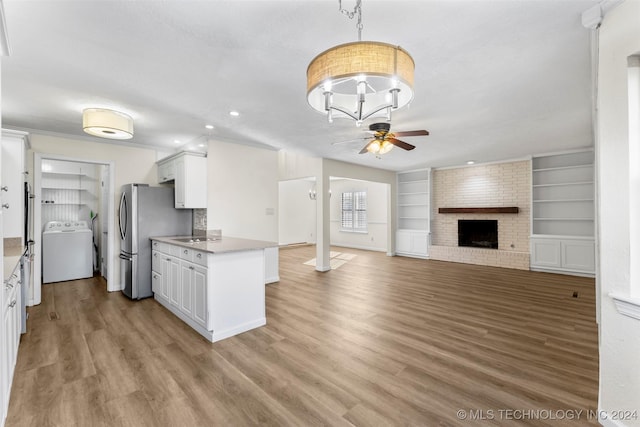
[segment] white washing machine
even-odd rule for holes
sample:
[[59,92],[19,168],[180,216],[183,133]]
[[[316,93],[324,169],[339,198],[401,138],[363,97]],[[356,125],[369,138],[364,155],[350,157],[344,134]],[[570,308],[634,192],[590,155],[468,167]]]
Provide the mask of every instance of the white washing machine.
[[93,251],[92,232],[88,227],[86,221],[52,221],[46,223],[42,241],[42,275],[43,283],[48,283],[93,277],[93,266],[92,257]]

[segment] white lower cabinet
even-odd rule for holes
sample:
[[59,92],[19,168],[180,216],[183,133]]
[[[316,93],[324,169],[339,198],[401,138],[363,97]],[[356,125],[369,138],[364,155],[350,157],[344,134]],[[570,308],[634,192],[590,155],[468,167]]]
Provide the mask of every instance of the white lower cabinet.
[[152,284],[155,300],[161,304],[207,339],[214,342],[266,324],[265,305],[265,248],[232,250],[213,252],[202,251],[154,241],[152,256]]
[[429,236],[428,232],[423,231],[398,230],[396,233],[396,253],[399,255],[423,258],[428,258],[428,244]]
[[2,299],[3,303],[0,313],[0,319],[3,323],[0,332],[0,404],[0,425],[3,425],[7,414],[13,376],[16,363],[21,332],[21,315],[20,311],[21,303],[21,284],[15,273],[4,284]]
[[569,238],[547,237],[533,236],[531,239],[531,260],[530,264],[532,270],[545,270],[569,274],[574,273],[584,275],[591,275],[595,274],[595,243],[593,238],[577,238],[573,237]]
[[[206,301],[207,279],[206,254],[198,251],[186,250],[182,248],[178,251],[166,246],[162,248],[167,252],[153,251],[152,268],[152,288],[157,299],[167,305],[173,306],[190,319],[202,326],[206,326],[207,318]],[[200,265],[193,262],[194,258]]]

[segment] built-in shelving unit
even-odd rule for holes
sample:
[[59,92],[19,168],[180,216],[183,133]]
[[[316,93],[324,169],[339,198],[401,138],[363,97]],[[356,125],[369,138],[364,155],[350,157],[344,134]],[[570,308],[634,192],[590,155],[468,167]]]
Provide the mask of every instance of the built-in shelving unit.
[[547,269],[585,274],[595,274],[595,246],[594,242],[595,214],[594,156],[592,151],[575,152],[536,157],[532,158],[532,189],[531,268],[536,269]]
[[43,166],[41,186],[41,196],[40,201],[43,208],[43,224],[52,220],[90,220],[90,213],[98,211],[98,185],[96,167],[90,164],[82,164],[63,161],[48,160]]
[[397,173],[397,211],[398,223],[396,237],[396,254],[426,258],[428,254],[428,245],[430,226],[430,201],[431,173],[430,168]]

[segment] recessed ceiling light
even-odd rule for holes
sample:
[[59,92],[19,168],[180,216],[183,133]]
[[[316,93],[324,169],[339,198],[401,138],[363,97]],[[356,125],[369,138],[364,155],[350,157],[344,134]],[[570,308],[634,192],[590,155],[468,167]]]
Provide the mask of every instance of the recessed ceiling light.
[[475,161],[471,160],[470,160],[466,162],[467,165],[471,165],[475,164]]
[[230,111],[229,114],[232,116],[236,117],[240,115],[238,111],[232,110],[234,111]]
[[201,148],[205,147],[205,144],[199,144],[198,147],[202,147]]
[[209,125],[205,125],[205,128],[210,130],[213,129],[214,129],[214,126],[212,125],[207,124]]
[[179,144],[181,143],[181,141],[176,139],[175,141],[174,139],[174,143]]

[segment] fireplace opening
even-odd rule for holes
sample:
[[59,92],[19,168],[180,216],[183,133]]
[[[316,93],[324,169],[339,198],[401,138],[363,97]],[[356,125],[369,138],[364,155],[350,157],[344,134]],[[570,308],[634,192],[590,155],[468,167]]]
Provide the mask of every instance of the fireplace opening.
[[458,246],[498,249],[498,220],[458,220]]

